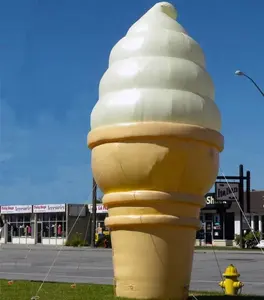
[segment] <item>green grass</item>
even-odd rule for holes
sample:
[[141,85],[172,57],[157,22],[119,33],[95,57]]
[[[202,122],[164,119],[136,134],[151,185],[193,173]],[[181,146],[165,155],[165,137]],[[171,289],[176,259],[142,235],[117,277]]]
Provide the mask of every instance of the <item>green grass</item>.
[[[113,300],[115,299],[124,300],[124,298],[117,298],[113,296],[113,286],[107,285],[77,284],[75,288],[72,288],[70,283],[45,283],[38,294],[40,300],[105,300]],[[31,300],[33,296],[35,296],[38,290],[41,285],[41,282],[19,281],[14,281],[12,285],[8,285],[8,280],[0,280],[0,299],[7,300]],[[195,295],[198,300],[206,300],[218,298],[223,297],[223,295],[219,293],[215,292],[211,293],[207,292],[190,292],[190,293],[190,299],[194,299],[191,295]],[[236,300],[243,297],[243,300],[264,300],[264,297],[250,296],[245,296],[241,297],[236,297]],[[225,297],[223,298],[227,299],[230,297]]]

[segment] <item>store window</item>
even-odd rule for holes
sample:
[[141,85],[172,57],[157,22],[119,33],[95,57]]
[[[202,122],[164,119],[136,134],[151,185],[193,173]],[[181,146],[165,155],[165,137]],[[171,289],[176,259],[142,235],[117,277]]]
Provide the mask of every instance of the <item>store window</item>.
[[0,217],[0,239],[1,239],[3,235],[2,231],[3,232],[4,223],[1,216]]
[[200,240],[204,239],[204,229],[205,225],[204,220],[205,219],[203,214],[201,214],[200,217],[201,227],[196,233],[196,239],[200,239]]
[[209,222],[213,221],[213,214],[211,213],[206,213],[205,216],[205,222]]
[[219,221],[221,221],[220,218],[220,214],[216,214],[213,216],[213,220],[214,226],[220,226],[221,222]]
[[250,230],[250,227],[248,226],[251,226],[251,216],[247,215],[246,218],[244,216],[242,222],[243,230]]
[[223,227],[224,225],[223,215],[222,213],[220,214],[218,213],[213,215],[213,238],[216,239],[223,239],[224,237]]
[[97,213],[96,220],[96,226],[97,228],[100,223],[100,226],[104,228],[105,227],[104,223],[105,219],[107,216],[107,214],[103,213],[99,213],[98,215]]
[[44,213],[42,214],[38,214],[38,221],[42,221],[43,223],[43,237],[46,238],[64,238],[66,235],[66,218],[65,213]]
[[235,237],[235,216],[234,212],[228,212],[224,214],[224,221],[225,225],[224,232],[224,238],[227,240],[233,240]]
[[259,231],[259,217],[260,216],[256,215],[254,216],[253,217],[253,221],[254,231]]
[[11,235],[11,237],[33,237],[34,233],[34,223],[31,219],[31,214],[15,214],[13,215],[6,215],[5,219],[6,219],[8,226],[9,235]]

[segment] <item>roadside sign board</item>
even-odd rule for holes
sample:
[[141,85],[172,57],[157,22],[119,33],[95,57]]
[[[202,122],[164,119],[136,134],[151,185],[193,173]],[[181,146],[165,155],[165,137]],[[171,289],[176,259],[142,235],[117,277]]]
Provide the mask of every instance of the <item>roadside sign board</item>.
[[219,201],[232,201],[239,200],[239,183],[237,182],[216,182],[215,185],[215,192],[216,200]]

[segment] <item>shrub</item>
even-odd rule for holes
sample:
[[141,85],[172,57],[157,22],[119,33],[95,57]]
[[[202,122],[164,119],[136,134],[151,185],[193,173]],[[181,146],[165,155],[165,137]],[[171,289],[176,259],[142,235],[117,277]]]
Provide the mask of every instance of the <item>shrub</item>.
[[112,248],[111,239],[111,235],[107,235],[106,238],[106,239],[108,243],[108,247],[111,248]]
[[[250,249],[255,248],[258,243],[259,243],[260,239],[260,232],[256,231],[254,233],[251,231],[243,235],[243,243],[245,246],[245,247]],[[236,245],[240,246],[240,235],[236,235],[235,237],[235,241]],[[257,237],[257,241],[256,239]]]
[[[246,248],[251,248],[251,249],[256,247],[257,243],[258,244],[260,240],[260,232],[256,231],[254,233],[251,231],[245,235],[245,242]],[[256,239],[257,237],[257,241]]]
[[109,248],[111,248],[112,247],[111,242],[111,235],[103,235],[103,237],[102,237],[97,241],[96,246],[99,247],[105,247],[105,239],[107,243]]
[[88,245],[87,241],[83,240],[82,235],[81,233],[76,232],[76,234],[69,240],[65,243],[66,246],[79,247],[88,246]]
[[[237,234],[235,235],[235,239],[234,239],[237,246],[240,246],[240,242],[241,242],[240,238],[241,236]],[[243,241],[242,241],[244,245],[245,243],[245,235],[243,235]]]

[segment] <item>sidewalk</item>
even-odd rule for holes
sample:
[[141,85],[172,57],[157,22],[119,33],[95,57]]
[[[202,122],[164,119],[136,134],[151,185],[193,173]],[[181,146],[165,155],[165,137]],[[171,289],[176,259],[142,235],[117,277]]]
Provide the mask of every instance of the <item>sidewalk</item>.
[[263,255],[263,253],[260,249],[252,250],[241,250],[225,249],[221,250],[219,249],[215,249],[210,247],[210,249],[208,246],[208,249],[195,249],[195,253],[212,253],[214,251],[216,253],[220,253],[237,254],[246,254]]
[[65,246],[57,245],[59,246],[47,245],[38,245],[40,244],[32,245],[23,245],[17,244],[19,245],[9,244],[0,244],[0,251],[3,250],[22,250],[41,251],[45,250],[52,251],[108,251],[112,249],[106,248],[100,248],[82,247],[75,247]]
[[[3,250],[22,250],[41,251],[45,250],[52,251],[111,251],[111,248],[101,248],[81,247],[75,247],[63,246],[43,245],[39,244],[33,245],[24,245],[4,244],[0,244],[0,251]],[[208,247],[208,249],[204,248],[200,249],[195,249],[194,253],[212,253],[213,251],[217,253],[239,254],[256,254],[263,255],[263,253],[259,250],[247,250],[219,249],[215,249],[211,247]]]

